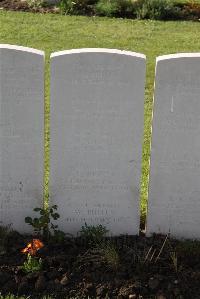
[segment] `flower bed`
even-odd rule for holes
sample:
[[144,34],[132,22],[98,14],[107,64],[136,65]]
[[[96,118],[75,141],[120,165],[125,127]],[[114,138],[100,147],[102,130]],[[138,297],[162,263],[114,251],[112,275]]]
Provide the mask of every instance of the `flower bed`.
[[193,20],[200,21],[200,4],[193,1],[189,2],[184,2],[165,0],[139,0],[135,1],[129,0],[78,0],[74,1],[70,0],[59,0],[60,2],[56,5],[52,5],[52,2],[43,2],[43,0],[0,0],[0,8],[5,10],[26,11],[44,13],[60,13],[64,14],[87,15],[117,17],[128,18],[168,20]]
[[[99,242],[95,242],[95,238],[92,239],[86,234],[76,238],[66,236],[65,238],[59,241],[52,240],[40,242],[30,243],[35,236],[23,236],[16,232],[12,231],[5,234],[3,239],[0,234],[0,293],[4,295],[11,293],[18,295],[22,295],[31,296],[31,298],[38,298],[44,295],[51,295],[55,298],[70,298],[74,297],[83,298],[135,298],[146,299],[152,298],[163,299],[174,298],[181,299],[200,298],[200,291],[199,287],[200,275],[200,242],[170,240],[168,236],[156,235],[150,238],[131,236],[125,236],[109,238],[105,238]],[[25,253],[30,252],[31,244],[36,244],[34,258],[41,261],[41,268],[32,268],[24,269],[23,266],[27,259]],[[30,244],[25,249],[26,243]]]

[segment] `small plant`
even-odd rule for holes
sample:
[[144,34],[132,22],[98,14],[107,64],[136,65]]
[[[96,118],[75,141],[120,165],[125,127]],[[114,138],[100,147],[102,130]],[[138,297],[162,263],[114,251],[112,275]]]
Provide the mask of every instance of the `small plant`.
[[66,235],[70,236],[71,238],[71,235],[69,234],[65,234],[63,231],[55,229],[54,232],[54,233],[55,234],[51,235],[50,242],[53,243],[57,243],[61,244],[64,243]]
[[[36,234],[43,235],[43,236],[47,241],[51,236],[51,230],[53,230],[54,234],[54,236],[57,232],[61,232],[57,230],[58,226],[52,223],[51,220],[51,219],[56,220],[61,216],[56,212],[55,212],[57,209],[57,205],[54,205],[45,209],[39,208],[34,208],[35,213],[36,212],[39,212],[40,216],[41,217],[35,218],[27,217],[25,218],[25,222],[33,227]],[[49,227],[50,224],[50,229]]]
[[102,249],[102,253],[104,257],[109,268],[111,268],[113,270],[117,270],[119,267],[120,263],[120,259],[119,254],[116,247],[111,243],[107,243],[109,244],[104,245]]
[[138,19],[147,19],[164,20],[175,19],[179,18],[180,12],[180,10],[175,4],[172,0],[138,0],[136,4],[136,14]]
[[94,14],[94,7],[98,0],[60,0],[59,6],[61,14],[85,14],[89,15]]
[[136,7],[136,1],[130,0],[115,0],[117,4],[118,9],[117,14],[117,16],[122,17],[126,17],[130,18],[131,16],[131,18],[136,17],[135,9]]
[[74,7],[76,4],[76,2],[72,0],[61,0],[59,4],[59,6],[61,14],[69,14],[73,13],[74,9]]
[[43,7],[44,1],[42,0],[26,0],[27,3],[30,8],[37,9]]
[[110,0],[101,0],[96,4],[95,9],[96,13],[101,16],[105,16],[109,17],[113,16],[117,13],[118,9],[118,6],[116,1]]
[[45,245],[38,239],[33,239],[27,246],[27,247],[21,250],[22,253],[27,254],[27,260],[26,260],[21,268],[23,271],[27,273],[32,272],[37,272],[41,270],[42,268],[42,261],[40,257],[39,259],[36,257],[35,256],[38,250],[42,248]]
[[40,259],[36,259],[36,257],[32,257],[29,253],[27,256],[27,261],[25,261],[22,267],[22,270],[27,273],[34,272],[36,272],[41,271],[42,267],[42,261],[40,257]]
[[136,3],[131,0],[100,0],[96,3],[95,8],[96,15],[97,14],[103,16],[112,16],[127,17],[131,17],[135,16],[135,12]]
[[82,226],[82,228],[80,231],[80,236],[87,240],[90,245],[98,246],[103,243],[106,235],[109,231],[105,227],[101,225],[95,226],[88,226],[85,222],[85,226]]

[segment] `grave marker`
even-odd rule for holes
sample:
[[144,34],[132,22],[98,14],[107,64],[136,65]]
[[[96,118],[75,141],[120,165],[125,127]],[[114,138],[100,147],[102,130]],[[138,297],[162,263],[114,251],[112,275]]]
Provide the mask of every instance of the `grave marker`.
[[155,233],[171,234],[172,236],[180,238],[200,238],[200,175],[200,54],[186,54],[181,54],[162,56],[157,58],[155,85],[155,94],[153,120],[153,132],[151,152],[151,163],[149,193],[148,211],[147,230],[148,234]]
[[24,223],[24,218],[33,214],[32,209],[42,205],[43,189],[43,141],[44,105],[44,53],[40,51],[33,49],[9,45],[0,45],[0,225],[8,225],[13,224],[13,229],[23,232],[27,232],[32,229]]
[[112,235],[127,234],[137,234],[139,230],[139,196],[143,131],[144,97],[145,69],[145,56],[137,53],[116,50],[102,49],[81,49],[52,53],[51,58],[51,165],[50,184],[51,204],[58,204],[60,217],[58,224],[61,230],[75,235],[85,223],[89,225],[96,225],[100,224],[107,227]]

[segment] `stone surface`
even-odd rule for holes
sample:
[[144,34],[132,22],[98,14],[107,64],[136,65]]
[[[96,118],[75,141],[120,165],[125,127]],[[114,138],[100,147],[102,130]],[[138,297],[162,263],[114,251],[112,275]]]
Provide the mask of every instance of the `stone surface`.
[[139,229],[139,190],[141,170],[141,158],[143,134],[144,96],[145,68],[145,56],[137,53],[116,50],[102,49],[83,49],[59,52],[51,54],[51,169],[50,182],[51,204],[58,204],[58,211],[61,217],[58,221],[60,229],[75,235],[86,222],[89,226],[101,224],[107,227],[113,235],[126,234],[137,234]]
[[151,152],[151,162],[147,229],[148,234],[157,233],[170,234],[175,237],[182,238],[200,238],[200,175],[200,54],[183,54],[169,55],[157,58],[155,88],[153,122],[153,132]]
[[8,45],[0,45],[0,224],[6,225],[13,224],[13,228],[21,232],[29,232],[31,228],[24,223],[24,218],[33,214],[32,209],[37,206],[41,206],[43,193],[43,141],[44,105],[44,53],[40,51],[32,49]]
[[67,275],[64,275],[61,280],[60,283],[63,285],[67,285],[69,283],[69,279]]

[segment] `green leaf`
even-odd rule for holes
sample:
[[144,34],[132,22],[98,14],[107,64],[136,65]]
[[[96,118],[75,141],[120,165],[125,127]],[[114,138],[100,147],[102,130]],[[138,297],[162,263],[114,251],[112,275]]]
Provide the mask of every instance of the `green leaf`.
[[32,209],[37,212],[41,210],[41,208],[39,208],[35,207],[37,208]]
[[52,214],[53,219],[55,220],[59,218],[61,216],[57,213],[53,213],[55,214]]
[[46,212],[42,209],[40,211],[40,215],[45,215]]
[[25,217],[25,223],[32,224],[32,222],[33,222],[31,217]]

